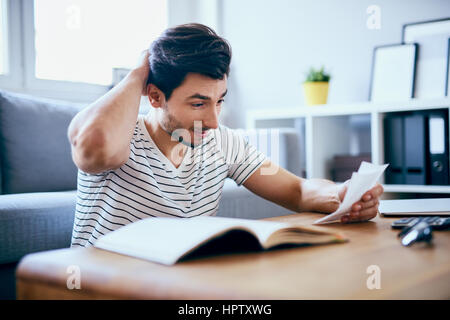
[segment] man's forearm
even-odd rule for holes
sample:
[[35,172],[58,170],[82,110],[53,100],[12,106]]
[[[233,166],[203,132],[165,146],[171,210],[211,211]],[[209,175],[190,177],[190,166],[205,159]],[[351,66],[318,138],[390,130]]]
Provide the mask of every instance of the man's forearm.
[[141,95],[146,78],[145,74],[139,70],[133,70],[115,87],[88,107],[84,109],[75,116],[70,125],[68,131],[68,135],[72,145],[82,148],[101,148],[102,155],[106,157],[113,157],[113,156],[129,147],[130,142],[138,115]]
[[332,181],[324,179],[307,179],[301,178],[300,187],[299,205],[298,212],[303,212],[307,211],[312,212],[317,212],[330,213],[335,211],[338,207],[340,203],[339,196],[339,186]]
[[[298,212],[312,211],[319,212],[330,213],[336,210],[340,203],[340,198],[343,197],[343,188],[330,180],[322,179],[306,179],[299,177],[288,171],[278,166],[267,159],[260,168],[251,175],[244,183],[245,187],[255,194],[261,197],[293,211]],[[274,174],[263,174],[264,168],[271,168],[270,172]],[[272,168],[277,169],[272,172]]]

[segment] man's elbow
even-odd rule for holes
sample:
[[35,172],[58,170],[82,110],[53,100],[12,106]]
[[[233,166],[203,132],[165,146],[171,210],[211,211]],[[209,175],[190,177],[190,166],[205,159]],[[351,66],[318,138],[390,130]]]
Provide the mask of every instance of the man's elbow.
[[89,135],[68,136],[70,141],[72,150],[72,158],[77,167],[84,172],[91,174],[95,174],[106,170],[108,166],[107,160],[107,156],[105,154],[105,143],[101,133],[92,133]]

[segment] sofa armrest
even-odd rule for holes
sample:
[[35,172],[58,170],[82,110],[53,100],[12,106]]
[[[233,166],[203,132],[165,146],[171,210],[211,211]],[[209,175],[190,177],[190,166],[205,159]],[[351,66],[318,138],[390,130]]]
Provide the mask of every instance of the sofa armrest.
[[25,255],[29,253],[66,247],[70,246],[72,232],[75,212],[76,198],[76,190],[72,191],[28,193],[0,195],[0,264],[18,261]]

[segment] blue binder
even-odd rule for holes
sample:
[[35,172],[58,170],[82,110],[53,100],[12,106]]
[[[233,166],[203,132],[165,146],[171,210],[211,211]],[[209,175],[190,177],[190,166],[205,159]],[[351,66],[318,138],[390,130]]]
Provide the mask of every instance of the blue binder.
[[387,114],[384,121],[385,162],[391,163],[386,172],[386,184],[392,184],[437,185],[449,185],[450,181],[449,158],[449,135],[448,112],[446,109],[407,112],[398,112]]
[[387,184],[404,184],[404,162],[403,157],[404,153],[403,148],[403,115],[388,115],[384,120],[384,128],[385,162],[390,164],[387,169],[385,175],[385,180]]
[[426,185],[426,155],[425,140],[426,136],[425,129],[425,123],[426,119],[424,114],[415,114],[411,115],[405,116],[404,121],[404,170],[405,184]]
[[428,184],[437,185],[449,185],[449,152],[448,148],[449,142],[448,113],[444,110],[437,110],[435,111],[431,111],[428,116],[428,146],[427,150],[428,156],[428,169],[429,177]]

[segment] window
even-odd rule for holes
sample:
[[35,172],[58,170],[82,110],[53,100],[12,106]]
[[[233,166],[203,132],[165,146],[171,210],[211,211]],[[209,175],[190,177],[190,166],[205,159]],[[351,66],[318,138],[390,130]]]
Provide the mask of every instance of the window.
[[[140,54],[146,48],[167,28],[169,16],[169,4],[173,0],[0,0],[0,89],[14,91],[51,98],[83,102],[93,101],[108,91],[113,80],[113,69],[118,68],[118,76],[123,75],[123,68],[129,69],[136,65]],[[190,14],[190,6],[187,1],[182,14]]]
[[150,44],[167,26],[167,15],[166,0],[132,0],[128,1],[120,0],[34,0],[34,32],[35,62],[34,77],[38,79],[78,82],[103,85],[109,85],[112,81],[112,68],[130,68],[135,65],[142,50],[146,49]]
[[8,45],[7,33],[8,35],[7,28],[7,0],[0,0],[0,74],[8,74],[8,48],[7,43]]

